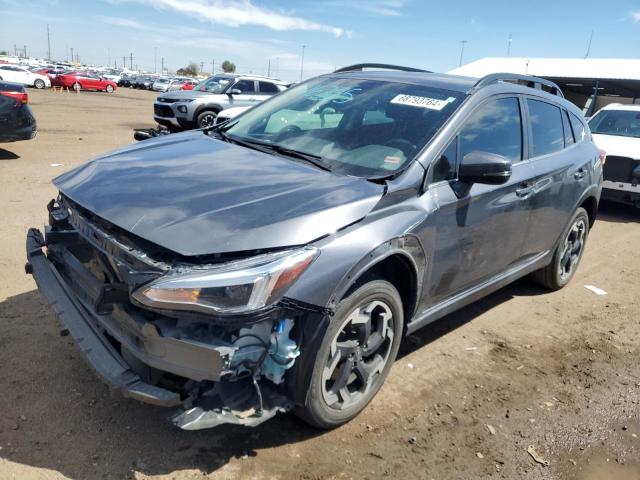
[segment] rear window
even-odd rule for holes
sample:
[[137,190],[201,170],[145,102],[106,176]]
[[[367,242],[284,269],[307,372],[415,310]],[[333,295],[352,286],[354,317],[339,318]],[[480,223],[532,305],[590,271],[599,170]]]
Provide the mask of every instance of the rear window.
[[568,116],[568,112],[564,111],[563,110],[562,115],[563,126],[565,141],[565,148],[575,143],[573,133]]
[[570,112],[569,116],[574,135],[576,142],[580,142],[585,140],[587,132],[584,122],[577,117],[577,116]]
[[259,89],[261,93],[265,93],[272,94],[278,93],[279,91],[276,85],[272,83],[260,81],[259,84]]
[[536,157],[553,153],[564,149],[564,133],[560,108],[546,102],[531,99],[527,99],[532,133],[532,156]]

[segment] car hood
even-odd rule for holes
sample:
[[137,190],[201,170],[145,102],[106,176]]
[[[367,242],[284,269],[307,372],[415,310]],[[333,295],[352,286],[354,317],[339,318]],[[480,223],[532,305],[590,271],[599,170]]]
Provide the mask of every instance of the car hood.
[[640,138],[611,135],[596,134],[592,134],[594,143],[601,149],[605,151],[607,156],[617,156],[626,157],[634,159],[640,159]]
[[361,219],[370,212],[383,194],[384,186],[359,178],[333,174],[294,160],[264,153],[217,140],[197,131],[171,135],[145,141],[117,150],[86,163],[54,179],[54,183],[61,193],[98,216],[140,237],[185,256],[277,248],[306,244]]
[[207,97],[225,95],[223,94],[216,94],[212,93],[193,90],[180,90],[176,91],[172,91],[162,95],[162,98],[167,98],[175,100],[185,100],[189,99]]

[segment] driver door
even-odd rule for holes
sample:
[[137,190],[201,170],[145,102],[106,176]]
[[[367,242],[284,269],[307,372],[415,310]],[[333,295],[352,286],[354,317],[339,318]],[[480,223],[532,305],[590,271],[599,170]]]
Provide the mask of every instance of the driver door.
[[[507,96],[490,99],[482,104],[470,115],[457,135],[433,165],[433,179],[423,200],[434,205],[434,211],[426,218],[430,228],[423,228],[423,245],[431,245],[432,268],[422,305],[427,307],[482,283],[518,264],[523,255],[526,227],[530,213],[530,203],[521,187],[532,175],[530,165],[525,159],[522,110],[519,97]],[[512,175],[506,183],[498,185],[473,184],[466,192],[457,194],[454,190],[459,162],[467,154],[474,151],[489,152],[508,158],[512,163]]]

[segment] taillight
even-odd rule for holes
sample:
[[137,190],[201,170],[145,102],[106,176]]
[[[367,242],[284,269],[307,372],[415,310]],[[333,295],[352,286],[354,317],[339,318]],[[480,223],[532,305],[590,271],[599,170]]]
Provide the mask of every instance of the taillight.
[[604,150],[600,149],[599,150],[599,158],[603,166],[605,166],[604,165],[606,161],[606,153]]
[[26,92],[12,91],[0,91],[0,95],[1,94],[8,97],[13,98],[19,102],[21,104],[27,104],[28,102],[28,95]]

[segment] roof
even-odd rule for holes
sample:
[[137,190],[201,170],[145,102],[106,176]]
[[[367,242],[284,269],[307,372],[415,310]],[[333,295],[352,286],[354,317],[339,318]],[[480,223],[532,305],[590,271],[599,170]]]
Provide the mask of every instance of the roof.
[[601,110],[617,110],[636,111],[640,111],[640,104],[627,104],[613,103],[605,106],[600,109]]
[[474,86],[478,80],[477,78],[472,78],[456,75],[434,73],[418,72],[410,72],[391,70],[369,70],[365,71],[352,71],[328,74],[328,75],[340,77],[403,83],[432,87],[464,93],[468,93]]
[[451,70],[449,74],[479,77],[498,72],[516,73],[548,78],[603,79],[640,80],[640,59],[592,58],[528,58],[506,57],[487,57]]

